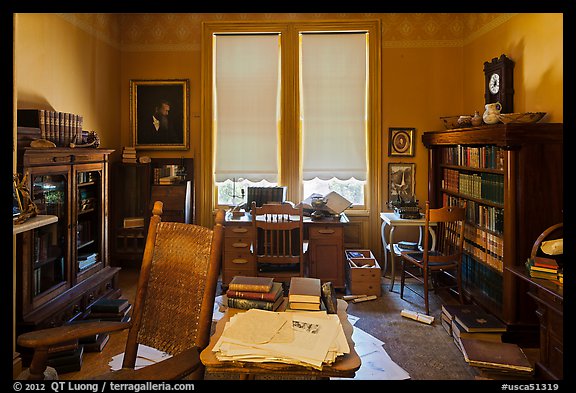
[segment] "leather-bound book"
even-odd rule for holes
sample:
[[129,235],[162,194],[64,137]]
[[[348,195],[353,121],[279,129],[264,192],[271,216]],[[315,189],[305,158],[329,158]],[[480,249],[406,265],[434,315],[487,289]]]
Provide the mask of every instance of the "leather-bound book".
[[530,374],[534,372],[534,367],[530,362],[523,351],[517,344],[500,342],[486,341],[468,338],[461,338],[462,350],[465,360],[472,366],[500,370],[516,372],[522,374]]
[[274,301],[279,297],[283,295],[283,287],[282,283],[278,282],[274,282],[272,288],[269,292],[240,291],[236,290],[228,289],[225,295],[229,298],[239,298],[255,300]]
[[271,290],[273,282],[273,278],[271,277],[241,276],[237,275],[239,276],[234,276],[229,284],[228,289],[238,291],[268,292]]
[[289,302],[320,303],[321,299],[321,282],[319,278],[303,277],[292,277],[290,282],[289,295]]

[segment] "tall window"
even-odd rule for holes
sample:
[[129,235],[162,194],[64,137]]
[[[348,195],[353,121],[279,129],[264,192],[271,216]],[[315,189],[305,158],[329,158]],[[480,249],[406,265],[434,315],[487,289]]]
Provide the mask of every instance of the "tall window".
[[215,169],[215,181],[218,188],[218,203],[235,205],[241,202],[243,191],[247,185],[272,185],[278,182],[278,139],[280,91],[280,43],[278,34],[243,34],[239,35],[215,35],[214,46],[213,126],[216,136]]
[[213,175],[217,205],[236,205],[242,202],[243,190],[248,185],[280,185],[288,187],[288,200],[298,202],[313,193],[327,194],[332,189],[353,202],[356,207],[380,209],[372,184],[380,184],[380,156],[372,146],[380,146],[380,96],[378,23],[361,21],[345,23],[288,22],[284,23],[213,23],[205,26],[207,43],[203,50],[211,61],[204,63],[209,79],[205,114],[210,119],[205,130],[208,140],[203,146],[214,153],[213,166],[207,176]]
[[336,191],[355,204],[364,205],[364,187],[367,177],[367,152],[366,148],[367,124],[367,33],[301,33],[299,65],[300,71],[300,125],[302,132],[302,154],[303,158],[302,173],[305,197],[314,192],[325,194],[330,191]]

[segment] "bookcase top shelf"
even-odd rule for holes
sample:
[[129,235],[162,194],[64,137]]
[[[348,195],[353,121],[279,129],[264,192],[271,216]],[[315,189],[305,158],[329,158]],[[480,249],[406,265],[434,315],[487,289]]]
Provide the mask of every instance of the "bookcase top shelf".
[[422,138],[423,144],[428,148],[433,146],[450,145],[494,145],[506,148],[510,148],[527,144],[538,143],[563,143],[563,123],[533,123],[529,124],[500,124],[466,128],[437,131],[428,131],[423,133]]

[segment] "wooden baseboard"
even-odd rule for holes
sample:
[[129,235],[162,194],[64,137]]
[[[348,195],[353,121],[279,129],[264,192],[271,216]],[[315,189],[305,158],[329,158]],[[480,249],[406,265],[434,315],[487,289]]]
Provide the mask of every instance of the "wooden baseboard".
[[13,357],[13,379],[15,379],[21,374],[22,370],[22,360],[19,353],[18,352],[14,352]]

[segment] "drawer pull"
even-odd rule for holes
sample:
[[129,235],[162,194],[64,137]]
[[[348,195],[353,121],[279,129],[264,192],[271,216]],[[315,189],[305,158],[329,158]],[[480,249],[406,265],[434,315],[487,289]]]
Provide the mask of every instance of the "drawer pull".
[[246,228],[232,228],[232,232],[237,233],[244,233],[248,232],[248,229]]
[[248,247],[248,244],[243,242],[237,242],[232,244],[232,247],[237,248],[244,248]]
[[233,258],[231,262],[235,264],[244,264],[248,263],[248,260],[244,258]]
[[56,156],[52,158],[53,163],[54,162],[69,162],[71,160],[71,156],[66,156],[58,157]]
[[319,228],[318,233],[323,234],[332,234],[336,232],[332,229],[320,229]]

